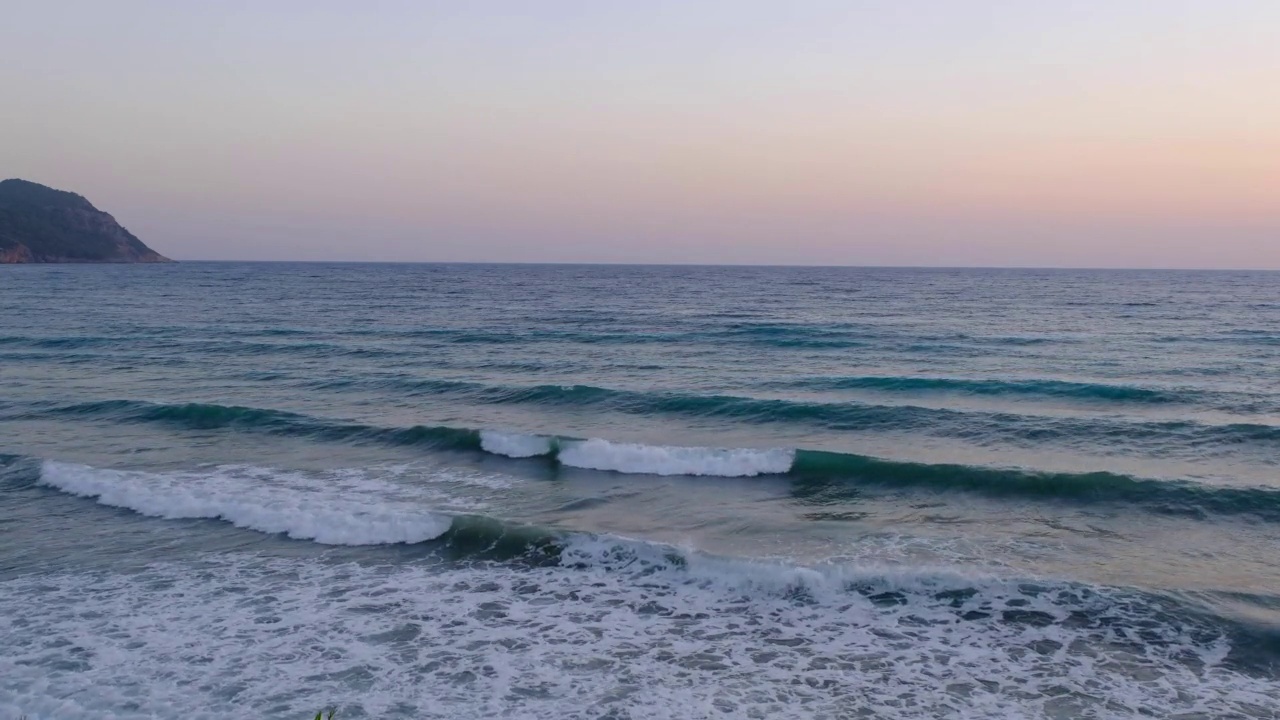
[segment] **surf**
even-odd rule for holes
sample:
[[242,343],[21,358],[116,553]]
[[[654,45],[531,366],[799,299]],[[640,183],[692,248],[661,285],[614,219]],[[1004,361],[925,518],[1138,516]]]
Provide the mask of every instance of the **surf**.
[[262,472],[230,466],[207,471],[164,473],[113,470],[46,460],[41,464],[38,483],[72,495],[90,498],[102,505],[127,509],[143,515],[167,520],[216,519],[246,529],[329,545],[373,545],[424,542],[444,535],[453,523],[448,516],[427,511],[405,500],[374,498],[380,495],[395,495],[395,489],[370,480],[358,491],[341,492],[318,487],[283,472]]
[[567,468],[641,475],[746,478],[761,476],[790,477],[796,492],[842,497],[851,488],[973,493],[989,497],[1084,504],[1126,505],[1157,513],[1202,518],[1214,515],[1251,515],[1272,523],[1280,520],[1280,489],[1212,484],[1177,478],[1145,478],[1110,472],[1051,472],[1032,469],[890,460],[864,455],[797,448],[730,448],[651,445],[523,432],[443,426],[386,427],[340,421],[280,410],[212,404],[160,404],[123,400],[48,407],[21,413],[103,417],[131,422],[172,424],[198,430],[223,429],[290,436],[323,442],[375,443],[445,452],[482,453]]

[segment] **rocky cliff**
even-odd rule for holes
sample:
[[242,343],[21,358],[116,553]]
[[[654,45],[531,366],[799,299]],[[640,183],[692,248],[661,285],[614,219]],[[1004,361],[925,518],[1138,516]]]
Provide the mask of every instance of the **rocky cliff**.
[[17,179],[0,181],[0,263],[45,263],[96,262],[100,263],[169,262],[116,222],[110,214],[100,211],[80,195]]

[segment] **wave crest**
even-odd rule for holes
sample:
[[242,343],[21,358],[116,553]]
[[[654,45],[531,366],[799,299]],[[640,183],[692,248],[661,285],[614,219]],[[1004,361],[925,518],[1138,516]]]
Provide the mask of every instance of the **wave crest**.
[[103,416],[133,422],[162,422],[203,429],[225,428],[309,438],[313,440],[410,446],[453,452],[483,451],[515,458],[545,457],[567,467],[640,474],[742,477],[785,474],[793,478],[798,492],[845,493],[857,486],[918,487],[938,491],[965,491],[996,497],[1039,498],[1081,503],[1127,503],[1156,512],[1201,517],[1207,514],[1251,514],[1270,521],[1280,521],[1280,491],[1267,488],[1217,485],[1188,481],[1136,477],[1112,472],[1047,472],[1028,469],[897,461],[847,453],[808,450],[655,446],[550,435],[514,433],[441,426],[384,427],[335,421],[275,410],[195,404],[163,405],[133,401],[112,401],[65,406],[46,411],[53,414]]
[[515,458],[524,458],[548,455],[554,450],[554,444],[551,438],[543,436],[490,430],[480,430],[481,447],[484,451],[494,454]]
[[[42,463],[39,483],[75,495],[93,498],[100,504],[128,509],[144,515],[167,519],[221,519],[238,527],[331,545],[360,545],[418,543],[439,537],[449,530],[453,521],[447,516],[417,509],[407,501],[351,491],[340,484],[326,488],[304,483],[286,473],[251,468],[221,467],[208,472],[156,473],[100,469],[82,465],[52,461]],[[362,484],[375,484],[366,478]]]
[[588,469],[668,476],[673,475],[739,477],[787,473],[791,468],[795,455],[794,451],[785,449],[729,449],[721,448],[654,446],[626,443],[616,443],[600,439],[564,443],[556,456],[562,464]]

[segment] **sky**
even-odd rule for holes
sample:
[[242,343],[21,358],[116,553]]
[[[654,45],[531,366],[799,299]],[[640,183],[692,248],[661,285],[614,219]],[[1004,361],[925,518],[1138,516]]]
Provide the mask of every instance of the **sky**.
[[1100,267],[1280,268],[1280,3],[1275,0],[965,0],[683,0],[253,1],[191,2],[0,0],[0,177],[18,177],[81,193],[159,251],[176,259]]

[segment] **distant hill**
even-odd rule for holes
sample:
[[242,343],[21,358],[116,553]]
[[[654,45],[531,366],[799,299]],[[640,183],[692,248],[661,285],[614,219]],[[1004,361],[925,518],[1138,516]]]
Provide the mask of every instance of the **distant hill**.
[[151,249],[117,222],[110,214],[98,210],[85,198],[75,193],[58,190],[20,179],[0,180],[0,263],[105,263],[172,262]]

